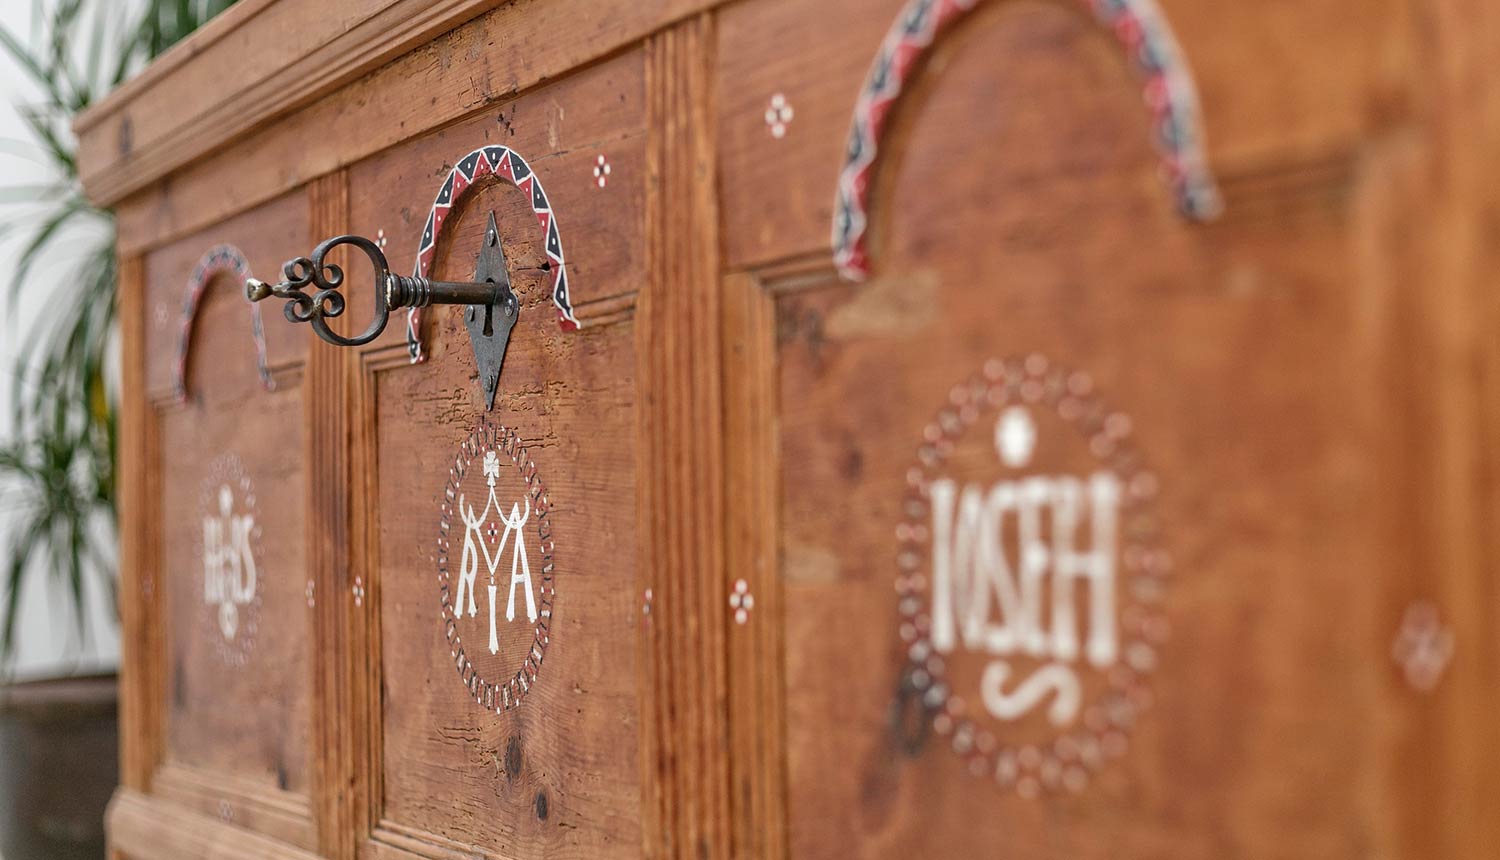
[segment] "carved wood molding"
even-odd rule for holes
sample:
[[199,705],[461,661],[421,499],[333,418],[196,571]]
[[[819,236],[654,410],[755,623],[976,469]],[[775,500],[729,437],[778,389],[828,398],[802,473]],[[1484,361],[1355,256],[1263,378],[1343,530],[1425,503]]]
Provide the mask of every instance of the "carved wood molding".
[[[353,356],[347,393],[350,417],[345,458],[348,478],[349,562],[338,598],[342,608],[341,634],[345,645],[338,662],[342,674],[341,695],[347,698],[338,721],[342,730],[340,743],[348,759],[345,785],[350,786],[340,827],[347,832],[351,844],[340,846],[340,857],[366,856],[378,843],[370,838],[384,815],[384,782],[382,628],[378,621],[382,598],[379,571],[380,563],[379,476],[378,377],[381,372],[412,367],[404,340],[399,339],[378,348],[339,351]],[[357,578],[369,591],[361,606],[354,606],[343,591]]]
[[[268,156],[278,164],[256,181],[255,198],[239,201],[234,210],[244,207],[555,76],[588,60],[600,58],[673,22],[716,4],[720,0],[672,0],[649,8],[624,0],[612,0],[601,10],[598,0],[389,0],[351,25],[326,7],[352,5],[352,0],[333,4],[272,3],[260,15],[233,15],[222,28],[211,26],[189,40],[158,62],[171,67],[159,73],[154,65],[141,74],[150,86],[127,85],[76,120],[80,169],[87,195],[97,204],[110,207],[197,162],[256,161]],[[399,81],[436,76],[453,80],[432,90],[453,94],[411,118],[394,118],[387,104],[370,94],[402,91]],[[440,58],[463,56],[477,44],[489,44],[503,34],[506,42],[547,44],[543,51],[506,53],[502,62],[477,66]],[[270,70],[231,95],[202,82],[246,79],[246,68]],[[285,45],[264,56],[246,58],[243,45]],[[284,144],[297,154],[293,164],[272,152]],[[121,247],[135,247],[128,226],[121,233]],[[163,234],[160,224],[146,231],[158,242]],[[598,22],[593,30],[579,30],[579,22]],[[547,36],[566,30],[567,40]],[[304,33],[288,41],[286,33]]]
[[382,820],[374,829],[367,847],[373,857],[394,860],[474,860],[503,856],[491,851],[478,850],[476,847],[449,839],[440,835],[409,827],[390,820]]
[[[351,666],[353,652],[345,615],[354,611],[346,597],[349,580],[355,575],[350,569],[351,547],[350,499],[351,365],[358,359],[347,350],[327,348],[321,344],[309,350],[306,365],[304,431],[308,447],[306,493],[306,533],[310,604],[313,614],[312,700],[313,778],[319,849],[326,857],[342,859],[354,856],[352,796],[346,789],[352,782],[355,757],[352,739],[361,727],[352,714],[349,677],[361,674]],[[314,238],[346,232],[348,221],[348,183],[346,171],[338,171],[313,182],[308,188],[308,229]],[[347,317],[334,321],[335,331],[347,331],[352,321]]]
[[803,253],[765,266],[724,275],[724,353],[723,382],[726,502],[726,589],[753,596],[752,612],[727,620],[731,762],[731,784],[737,805],[733,817],[735,854],[772,860],[789,855],[786,790],[785,602],[780,560],[781,459],[778,432],[778,306],[783,298],[814,290],[847,287],[826,253]]
[[640,385],[638,490],[641,525],[638,587],[653,595],[641,679],[643,726],[642,751],[645,855],[729,857],[729,774],[722,748],[727,735],[725,645],[723,440],[720,381],[722,335],[714,126],[714,90],[710,73],[716,39],[714,21],[706,14],[654,35],[647,43],[648,127],[654,129],[649,150],[646,241],[648,277],[638,305],[637,379]]
[[133,789],[121,788],[112,800],[106,816],[106,824],[113,856],[190,860],[211,857],[221,860],[321,860],[318,855],[199,813],[177,804],[150,797]]
[[275,789],[255,780],[233,777],[223,773],[168,762],[158,769],[153,780],[152,796],[155,801],[174,803],[242,829],[257,832],[286,843],[308,849],[314,848],[315,836],[309,797]]
[[[726,587],[753,597],[752,610],[727,622],[731,761],[731,782],[736,803],[733,838],[736,855],[772,859],[787,855],[785,699],[782,671],[784,660],[784,614],[779,557],[779,510],[781,489],[777,432],[777,293],[755,275],[740,272],[724,278],[724,427],[726,455]],[[839,284],[826,255],[818,255],[822,284]]]
[[162,629],[153,620],[159,617],[161,590],[154,579],[161,547],[154,537],[160,506],[160,478],[143,452],[157,450],[159,421],[146,393],[145,261],[138,256],[119,261],[119,297],[121,328],[121,383],[120,446],[135,455],[123,459],[119,483],[120,584],[121,644],[120,677],[121,783],[132,789],[147,791],[160,754],[162,731],[161,708],[164,672]]
[[[501,4],[505,0],[385,0],[351,23],[348,15],[360,13],[353,3],[293,4],[268,1],[239,6],[167,53],[159,63],[77,118],[74,129],[81,139],[80,161],[85,185],[103,203],[115,202],[153,179],[307,103],[424,42]],[[245,81],[245,85],[230,93],[202,84],[206,81]],[[245,45],[255,45],[258,51],[247,57]]]

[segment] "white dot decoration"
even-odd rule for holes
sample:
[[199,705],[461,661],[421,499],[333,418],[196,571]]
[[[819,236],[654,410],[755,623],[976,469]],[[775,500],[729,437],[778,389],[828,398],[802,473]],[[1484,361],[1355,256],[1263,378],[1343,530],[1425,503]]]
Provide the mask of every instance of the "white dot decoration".
[[749,613],[754,609],[754,596],[750,593],[748,583],[742,578],[737,580],[729,597],[729,606],[733,609],[735,622],[740,625],[747,624]]
[[361,577],[356,576],[352,587],[352,592],[356,607],[362,606],[366,591]]
[[606,187],[611,171],[611,166],[605,155],[601,154],[596,157],[593,169],[593,174],[597,187],[602,189]]
[[771,97],[769,105],[764,114],[764,120],[774,138],[781,139],[785,137],[789,125],[794,117],[794,109],[783,94],[778,92]]

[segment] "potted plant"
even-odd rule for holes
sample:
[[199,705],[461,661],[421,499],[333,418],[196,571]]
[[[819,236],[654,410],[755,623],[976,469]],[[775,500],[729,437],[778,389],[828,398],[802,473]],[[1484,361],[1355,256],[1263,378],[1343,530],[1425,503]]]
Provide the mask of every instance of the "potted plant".
[[[4,297],[7,340],[24,344],[14,357],[10,431],[0,442],[0,856],[13,860],[103,857],[103,811],[118,778],[114,674],[83,674],[65,659],[49,660],[43,676],[19,677],[15,671],[21,625],[34,622],[19,611],[28,587],[63,596],[61,618],[44,619],[69,625],[76,649],[118,636],[113,624],[97,631],[89,619],[114,618],[115,397],[113,392],[116,277],[112,216],[88,204],[79,184],[69,124],[73,115],[96,101],[135,70],[226,7],[232,0],[151,0],[123,5],[111,0],[37,0],[29,35],[23,38],[0,21],[0,50],[41,95],[17,110],[43,162],[35,172],[44,180],[0,190],[0,202],[13,210],[0,224],[0,235],[18,244],[14,274]],[[45,293],[45,310],[27,321],[16,318],[24,294]],[[102,594],[109,611],[89,605]]]

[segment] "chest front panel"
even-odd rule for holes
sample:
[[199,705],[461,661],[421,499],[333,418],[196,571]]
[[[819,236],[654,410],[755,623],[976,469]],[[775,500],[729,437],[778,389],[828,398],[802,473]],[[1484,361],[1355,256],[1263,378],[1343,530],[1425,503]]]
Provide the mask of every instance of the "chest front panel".
[[[1409,706],[1388,662],[1417,535],[1391,526],[1410,514],[1383,494],[1409,478],[1387,430],[1367,420],[1390,406],[1382,379],[1408,355],[1380,330],[1349,250],[1369,217],[1338,170],[1308,175],[1285,144],[1204,98],[1209,139],[1177,96],[1253,89],[1248,80],[1188,75],[1167,24],[1199,25],[1191,9],[1125,23],[1108,15],[1147,4],[893,4],[886,18],[862,4],[834,39],[806,34],[817,68],[773,60],[803,35],[778,27],[808,12],[791,1],[726,11],[719,50],[726,211],[731,364],[725,394],[732,453],[730,570],[726,577],[737,788],[747,797],[743,849],[797,856],[1202,856],[1206,854],[1360,856],[1394,833],[1375,796],[1400,745],[1367,718]],[[1342,107],[1296,120],[1309,139],[1348,134]],[[828,226],[849,254],[825,256]],[[771,177],[784,192],[755,210]],[[860,94],[836,113],[832,91]],[[1222,181],[1192,172],[1209,161]]]
[[254,273],[272,273],[307,235],[306,200],[291,194],[257,210],[162,248],[144,263],[151,338],[145,357],[154,431],[147,458],[154,467],[161,554],[141,585],[142,597],[160,609],[161,751],[154,769],[157,790],[192,808],[306,846],[312,845],[312,667],[317,655],[310,608],[316,596],[305,553],[306,469],[300,455],[306,406],[302,381],[306,343],[270,326],[243,299],[243,279]]
[[[520,305],[493,411],[486,412],[462,307],[433,307],[416,324],[425,361],[411,365],[407,329],[398,324],[361,358],[372,445],[366,515],[375,529],[373,591],[383,694],[372,714],[380,747],[371,765],[383,783],[385,799],[373,845],[404,840],[502,845],[516,857],[571,850],[598,857],[638,855],[642,785],[638,764],[643,674],[640,660],[639,481],[655,467],[637,460],[636,296],[643,282],[643,58],[635,51],[357,165],[350,172],[352,230],[382,237],[392,259],[409,266],[434,226],[429,276],[456,281],[471,279],[492,212]],[[580,330],[561,328],[552,292],[558,267],[563,267]],[[413,203],[443,195],[457,167],[462,188],[431,209]]]
[[[1495,696],[1482,655],[1485,485],[1489,305],[1467,278],[1486,254],[1444,251],[1481,210],[1433,166],[1461,147],[1416,114],[1420,15],[1395,4],[1281,4],[1229,11],[1169,0],[769,0],[627,4],[491,3],[449,27],[378,18],[393,34],[355,80],[311,88],[245,137],[185,162],[122,205],[125,327],[138,411],[127,417],[128,521],[150,537],[126,553],[128,764],[111,823],[121,856],[371,859],[569,857],[1477,857],[1494,824],[1463,804],[1493,796],[1479,719]],[[502,253],[517,312],[499,369],[475,356],[483,306],[399,308],[370,343],[336,347],[286,319],[277,300],[246,306],[239,287],[340,233],[368,237],[395,275],[464,283]],[[347,307],[328,326],[352,336],[392,286],[349,249],[332,252]]]

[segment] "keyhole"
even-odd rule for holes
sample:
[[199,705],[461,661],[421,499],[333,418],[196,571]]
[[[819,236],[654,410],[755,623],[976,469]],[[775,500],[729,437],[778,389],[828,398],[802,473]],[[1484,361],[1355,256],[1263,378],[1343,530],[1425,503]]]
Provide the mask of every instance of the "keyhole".
[[[483,336],[488,337],[493,336],[493,315],[494,305],[492,302],[485,305],[485,315],[483,327]],[[487,278],[486,282],[494,286],[495,282],[492,278]]]

